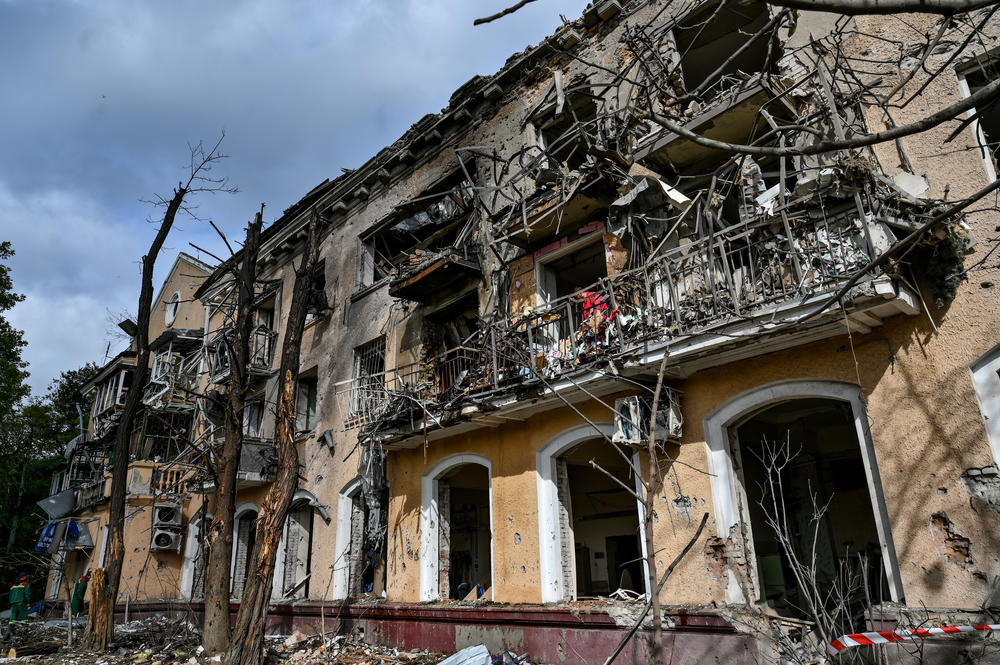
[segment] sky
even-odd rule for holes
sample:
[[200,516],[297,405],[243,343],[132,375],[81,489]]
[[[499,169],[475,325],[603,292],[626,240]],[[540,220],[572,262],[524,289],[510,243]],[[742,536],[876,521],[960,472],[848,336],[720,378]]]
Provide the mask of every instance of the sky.
[[[474,75],[495,73],[510,55],[550,35],[565,17],[576,19],[587,0],[540,0],[497,22],[474,28],[472,19],[502,10],[508,0],[255,0],[220,2],[112,0],[0,0],[0,240],[11,240],[16,254],[10,262],[15,289],[26,296],[7,316],[26,335],[31,389],[39,396],[62,371],[105,360],[109,341],[109,312],[136,311],[140,259],[156,231],[150,220],[162,213],[145,202],[160,194],[167,198],[184,173],[191,143],[213,143],[225,130],[224,152],[230,156],[215,169],[241,190],[236,194],[200,195],[197,216],[214,221],[234,239],[263,202],[268,223],[321,181],[361,165],[425,114],[441,110],[454,90]],[[223,256],[222,242],[207,223],[179,217],[157,266],[157,287],[180,250],[200,256],[189,242]],[[112,355],[123,347],[120,340],[111,344]]]

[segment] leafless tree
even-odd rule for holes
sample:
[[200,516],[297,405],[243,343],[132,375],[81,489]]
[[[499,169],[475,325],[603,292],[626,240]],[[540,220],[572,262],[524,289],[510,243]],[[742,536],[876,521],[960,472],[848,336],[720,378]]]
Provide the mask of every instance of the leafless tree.
[[225,179],[211,176],[213,167],[226,156],[220,150],[224,134],[209,149],[201,143],[191,147],[187,180],[179,183],[169,199],[159,197],[155,203],[166,208],[148,253],[142,259],[141,286],[138,303],[137,331],[133,344],[137,354],[133,384],[136,388],[129,391],[116,434],[113,465],[107,543],[108,553],[102,576],[95,576],[86,646],[95,650],[105,650],[113,638],[115,605],[118,597],[125,551],[124,542],[127,472],[130,459],[130,441],[135,420],[141,409],[142,389],[148,379],[150,355],[149,325],[153,304],[153,274],[157,258],[178,213],[183,210],[193,216],[192,208],[186,206],[186,197],[198,193],[236,192]]
[[205,576],[212,582],[206,585],[203,636],[203,645],[209,653],[219,653],[227,648],[230,638],[230,601],[231,563],[237,478],[243,442],[243,415],[246,396],[250,386],[249,364],[251,339],[254,323],[254,306],[257,264],[262,226],[262,210],[247,227],[245,241],[238,261],[231,257],[232,289],[235,293],[235,324],[230,334],[225,335],[226,352],[229,358],[229,374],[224,411],[224,442],[215,459],[215,503],[207,539],[208,553]]
[[236,624],[224,661],[226,665],[257,665],[264,658],[263,647],[267,614],[271,597],[276,556],[284,523],[298,485],[299,465],[296,436],[296,399],[302,336],[312,291],[316,283],[315,274],[319,267],[319,214],[313,210],[300,265],[296,270],[290,305],[285,325],[279,369],[279,394],[275,420],[275,442],[277,450],[277,465],[276,476],[266,495],[256,521],[256,537]]

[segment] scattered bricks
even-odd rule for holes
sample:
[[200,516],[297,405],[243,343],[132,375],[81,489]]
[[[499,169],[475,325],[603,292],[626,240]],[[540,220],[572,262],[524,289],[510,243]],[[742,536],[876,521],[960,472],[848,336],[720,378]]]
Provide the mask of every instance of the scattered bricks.
[[947,559],[965,569],[969,569],[974,563],[971,553],[971,540],[955,532],[953,524],[944,512],[937,512],[930,517],[930,529],[940,553]]

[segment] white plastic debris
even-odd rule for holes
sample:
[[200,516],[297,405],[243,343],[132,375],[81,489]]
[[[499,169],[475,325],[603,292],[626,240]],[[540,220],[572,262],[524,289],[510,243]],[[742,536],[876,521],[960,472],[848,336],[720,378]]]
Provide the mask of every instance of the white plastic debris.
[[893,176],[893,180],[897,186],[907,193],[916,198],[923,198],[923,196],[929,188],[929,183],[926,176],[919,176],[906,172],[900,172]]
[[439,665],[491,665],[492,661],[487,647],[483,644],[470,646],[439,662]]

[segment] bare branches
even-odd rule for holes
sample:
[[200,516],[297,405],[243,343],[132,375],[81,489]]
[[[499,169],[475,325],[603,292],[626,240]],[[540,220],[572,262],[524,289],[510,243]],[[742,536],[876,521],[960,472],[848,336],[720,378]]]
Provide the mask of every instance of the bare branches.
[[769,0],[769,4],[793,9],[835,13],[849,15],[879,15],[916,12],[939,14],[947,16],[968,12],[994,5],[996,0]]
[[[622,639],[614,651],[603,664],[610,665],[620,654],[642,624],[653,605],[653,599],[657,597],[666,582],[679,564],[698,540],[707,522],[709,514],[705,512],[694,534],[682,550],[677,555],[664,572],[659,581],[650,592],[651,596],[644,609],[629,631]],[[654,621],[657,625],[662,622],[662,616],[654,616]]]
[[827,140],[800,146],[781,147],[733,143],[709,138],[687,128],[662,114],[651,112],[639,112],[638,117],[651,120],[665,129],[702,146],[734,153],[761,156],[801,156],[816,155],[871,146],[924,132],[956,118],[971,109],[995,99],[1000,93],[1000,79],[971,95],[915,122],[882,131],[835,140]]
[[473,23],[475,26],[492,22],[517,11],[526,5],[537,0],[520,0],[519,2],[497,13],[487,17],[479,18],[475,19]]

